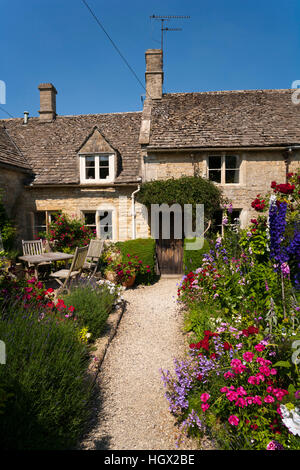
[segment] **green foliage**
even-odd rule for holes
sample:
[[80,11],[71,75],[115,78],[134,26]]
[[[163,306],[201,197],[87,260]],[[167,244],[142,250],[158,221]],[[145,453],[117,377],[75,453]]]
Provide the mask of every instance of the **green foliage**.
[[102,334],[108,317],[112,310],[116,298],[116,294],[109,290],[109,288],[105,286],[97,287],[91,284],[79,286],[73,287],[68,295],[63,296],[63,299],[67,307],[74,307],[77,320],[81,327],[86,327],[91,334],[91,338],[95,339]]
[[12,222],[7,215],[5,208],[2,201],[2,191],[0,191],[0,231],[3,244],[5,251],[10,251],[13,249],[15,240],[16,232],[16,230]]
[[138,274],[136,280],[136,284],[148,284],[152,282],[156,279],[155,268],[155,257],[156,243],[154,239],[150,238],[146,239],[142,238],[131,240],[116,243],[116,248],[120,250],[122,257],[122,262],[128,262],[128,256],[126,255],[137,256],[142,262],[142,266],[141,270]]
[[219,209],[222,199],[221,193],[215,184],[208,180],[200,177],[193,177],[183,176],[183,177],[176,179],[159,180],[143,183],[140,191],[137,195],[137,201],[148,207],[152,204],[167,204],[171,205],[175,203],[179,204],[183,207],[186,204],[191,204],[195,207],[196,204],[204,204],[205,212],[205,219],[207,220],[211,219],[214,212]]
[[48,316],[40,319],[27,309],[17,309],[12,305],[7,307],[0,320],[0,338],[5,342],[7,355],[6,364],[0,366],[0,381],[2,388],[9,397],[0,420],[1,449],[28,450],[63,450],[72,448],[77,442],[84,424],[90,415],[89,404],[91,385],[86,374],[89,358],[86,346],[78,341],[77,332],[74,322],[60,322],[55,318]]
[[197,250],[193,250],[187,249],[187,244],[191,244],[199,241],[194,238],[195,239],[185,239],[184,241],[184,245],[183,264],[184,272],[187,273],[193,271],[202,265],[202,260],[203,254],[208,253],[210,248],[210,247],[209,243],[207,239],[204,239],[204,242],[202,248]]

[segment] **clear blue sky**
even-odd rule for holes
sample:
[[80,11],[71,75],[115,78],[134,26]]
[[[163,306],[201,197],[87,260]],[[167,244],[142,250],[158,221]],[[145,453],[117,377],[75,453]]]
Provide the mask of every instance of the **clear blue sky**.
[[[190,15],[191,19],[171,21],[165,26],[183,28],[180,32],[165,33],[164,69],[165,73],[164,92],[183,92],[219,90],[289,88],[294,80],[300,80],[300,0],[147,0],[87,0],[108,33],[117,45],[143,83],[145,68],[144,52],[149,48],[160,48],[160,23],[149,19],[150,15]],[[103,113],[141,110],[143,89],[126,66],[81,0],[1,0],[0,48],[1,52],[0,77],[6,84],[6,103],[0,106],[15,117],[21,117],[25,109],[33,116],[38,116],[39,94],[37,87],[41,82],[52,82],[58,90],[57,101],[57,114],[72,114]],[[6,114],[0,110],[0,118],[7,118]]]

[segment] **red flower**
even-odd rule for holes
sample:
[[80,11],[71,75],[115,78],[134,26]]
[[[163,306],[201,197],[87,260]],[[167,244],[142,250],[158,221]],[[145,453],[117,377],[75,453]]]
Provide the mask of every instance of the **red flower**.
[[223,347],[225,351],[227,351],[231,349],[232,349],[232,345],[230,343],[226,342],[224,342]]

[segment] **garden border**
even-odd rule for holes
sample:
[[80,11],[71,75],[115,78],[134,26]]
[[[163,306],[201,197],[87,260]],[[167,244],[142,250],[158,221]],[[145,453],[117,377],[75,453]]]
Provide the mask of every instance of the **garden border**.
[[110,313],[106,323],[106,325],[104,333],[101,337],[96,339],[95,344],[96,350],[93,355],[97,360],[96,361],[92,360],[89,366],[88,372],[95,373],[94,382],[96,382],[99,373],[107,351],[109,346],[117,331],[120,322],[122,317],[126,310],[127,301],[123,300],[121,306],[117,307],[112,313]]

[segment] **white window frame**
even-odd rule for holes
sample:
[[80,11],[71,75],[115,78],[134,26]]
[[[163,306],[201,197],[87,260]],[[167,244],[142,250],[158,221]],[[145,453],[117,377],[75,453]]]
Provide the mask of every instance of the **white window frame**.
[[[214,184],[218,185],[227,186],[233,185],[231,186],[237,186],[242,184],[242,175],[241,171],[242,167],[242,159],[240,155],[236,154],[233,152],[220,152],[216,153],[211,153],[206,156],[206,178],[209,179],[209,157],[221,157],[221,182],[216,182],[212,180],[211,180]],[[233,156],[237,158],[237,162],[238,166],[234,169],[231,170],[238,170],[239,172],[239,181],[236,183],[226,183],[226,157],[228,156]]]
[[[114,153],[97,153],[93,154],[89,153],[89,154],[79,154],[80,160],[80,180],[81,184],[108,184],[114,182],[115,178],[116,168],[116,159]],[[91,179],[86,179],[86,157],[94,157],[95,161],[95,178]],[[108,156],[109,164],[109,174],[107,178],[103,179],[100,178],[100,164],[99,166],[101,156]]]

